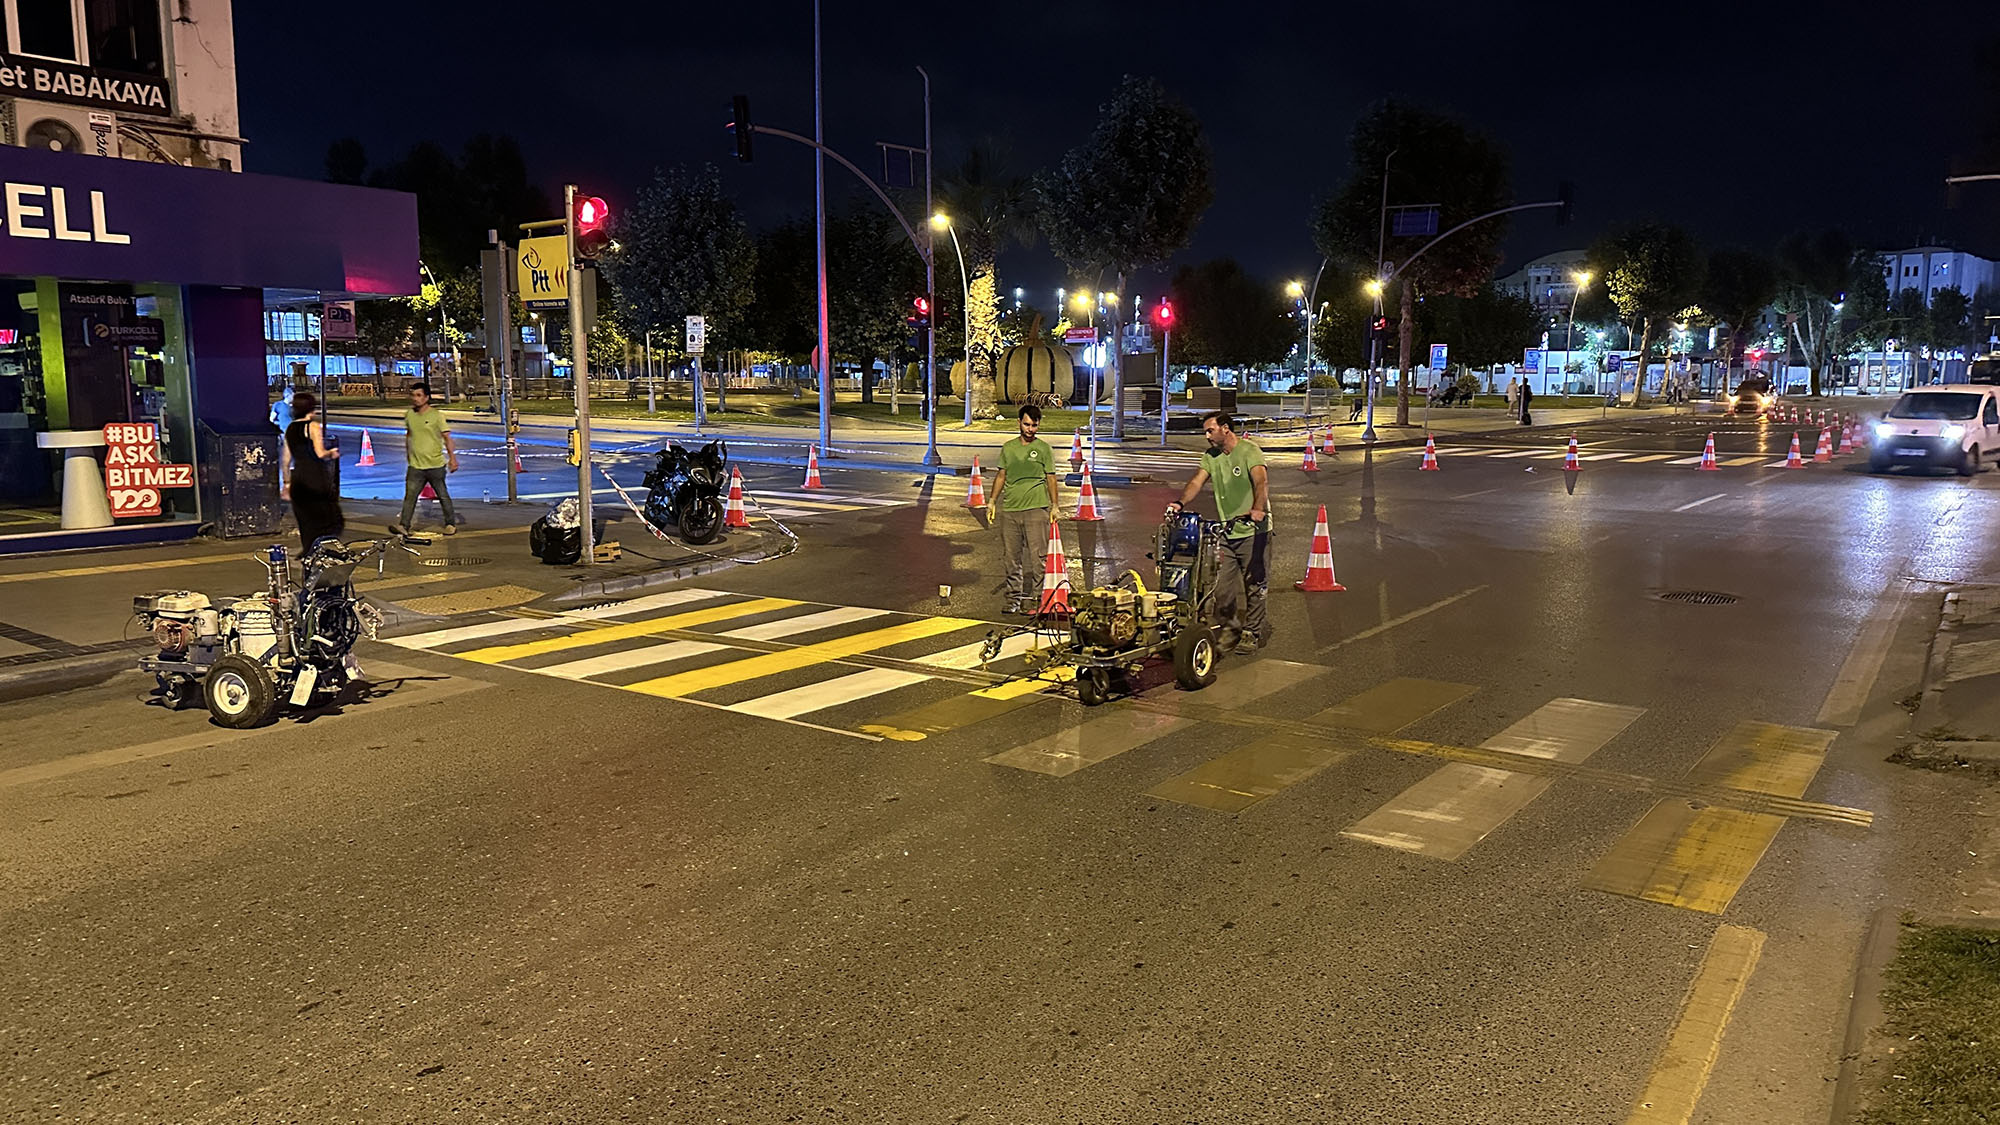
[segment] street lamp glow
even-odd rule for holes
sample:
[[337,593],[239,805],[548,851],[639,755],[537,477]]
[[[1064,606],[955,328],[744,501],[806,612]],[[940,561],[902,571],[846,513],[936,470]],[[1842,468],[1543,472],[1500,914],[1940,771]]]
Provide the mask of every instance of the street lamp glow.
[[1588,271],[1581,271],[1574,275],[1574,280],[1579,289],[1586,287],[1590,284],[1594,276],[1592,272]]
[[1382,281],[1378,279],[1371,279],[1364,283],[1364,290],[1372,297],[1377,298],[1381,297],[1384,287]]
[[930,222],[933,228],[939,230],[946,230],[950,225],[950,219],[946,214],[940,211],[936,213],[931,217]]
[[1305,291],[1303,283],[1297,280],[1294,280],[1287,283],[1286,288],[1287,295],[1293,299],[1297,299],[1303,296]]

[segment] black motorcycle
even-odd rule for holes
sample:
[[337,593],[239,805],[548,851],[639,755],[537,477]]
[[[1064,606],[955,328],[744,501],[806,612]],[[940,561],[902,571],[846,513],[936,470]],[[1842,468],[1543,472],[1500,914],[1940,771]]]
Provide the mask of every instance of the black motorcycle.
[[676,526],[682,539],[692,545],[707,544],[718,537],[724,524],[724,492],[730,475],[725,444],[719,440],[710,442],[692,454],[677,444],[670,444],[659,452],[655,466],[643,477],[648,493],[643,507],[646,518],[657,527]]

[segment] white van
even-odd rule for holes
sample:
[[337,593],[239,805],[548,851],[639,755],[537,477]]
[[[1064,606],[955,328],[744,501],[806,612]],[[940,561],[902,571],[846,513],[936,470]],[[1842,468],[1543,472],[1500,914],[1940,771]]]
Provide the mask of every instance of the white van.
[[1967,477],[1979,471],[1982,457],[1992,456],[2000,446],[2000,391],[1991,386],[1959,384],[1929,387],[1905,392],[1875,427],[1869,458],[1870,471],[1882,472],[1902,465],[1951,467]]

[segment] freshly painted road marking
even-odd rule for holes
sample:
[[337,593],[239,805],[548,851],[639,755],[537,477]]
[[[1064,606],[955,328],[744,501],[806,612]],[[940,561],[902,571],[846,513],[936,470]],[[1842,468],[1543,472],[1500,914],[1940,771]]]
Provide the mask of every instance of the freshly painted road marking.
[[1668,464],[1675,466],[1682,466],[1697,465],[1701,463],[1704,458],[1700,455],[1695,456],[1680,458],[1669,461]]
[[723,597],[725,592],[699,589],[678,589],[611,604],[567,611],[562,617],[592,620],[623,616]]
[[[1455,860],[1527,806],[1555,782],[1556,778],[1455,762],[1438,769],[1341,833],[1349,838],[1447,860]],[[1570,763],[1583,762],[1639,718],[1642,708],[1568,698],[1551,701],[1480,745],[1484,749]]]
[[1910,585],[1905,581],[1891,590],[1880,600],[1841,666],[1814,721],[1839,726],[1851,726],[1859,721],[1861,710],[1879,674],[1910,595]]
[[1521,450],[1509,452],[1499,453],[1495,455],[1495,459],[1528,457],[1538,455],[1544,451],[1539,450]]
[[[1738,467],[1756,464],[1764,461],[1764,455],[1756,455],[1731,457],[1720,460],[1719,464],[1726,467]],[[1779,461],[1777,465],[1782,466],[1785,462]]]
[[1674,512],[1683,512],[1703,505],[1722,498],[1728,494],[1718,493],[1684,504],[1673,509]]
[[139,562],[35,571],[0,575],[0,584],[32,581],[45,579],[97,575],[223,563],[241,563],[246,560],[243,554],[230,554],[162,559]]
[[1763,932],[1746,927],[1723,925],[1714,934],[1680,1012],[1648,1080],[1626,1122],[1630,1125],[1686,1125],[1692,1118],[1718,1057],[1730,1020],[1757,965],[1765,939]]
[[752,598],[741,601],[664,616],[580,630],[552,638],[478,649],[451,654],[459,658],[487,664],[498,664],[527,657],[658,634],[665,631],[681,630],[734,618],[796,607],[803,603],[781,598]]
[[431,631],[405,636],[382,638],[385,643],[409,649],[427,650],[465,641],[478,640],[528,631],[565,628],[569,623],[560,618],[537,618],[513,618]]
[[[1661,800],[1603,857],[1582,884],[1587,888],[1708,913],[1722,913],[1755,868],[1788,818],[1772,813],[1754,812],[1685,799]],[[1690,782],[1787,797],[1802,798],[1836,734],[1832,731],[1745,721],[1726,731],[1690,774]]]
[[720,633],[721,637],[750,640],[774,640],[822,629],[888,616],[890,611],[859,607],[839,606],[813,613],[735,629]]
[[[970,670],[980,668],[982,654],[987,642],[980,641],[914,659],[916,663],[947,669]],[[1021,655],[1038,647],[1039,635],[1031,631],[1012,634],[1002,639],[998,652],[994,658],[995,662]]]
[[1343,646],[1364,640],[1444,608],[1484,590],[1487,586],[1482,584],[1383,622],[1379,624],[1318,648],[1316,653],[1324,653]]
[[684,640],[642,647],[559,664],[547,665],[522,670],[568,679],[583,680],[593,676],[629,670],[729,649],[728,645]]
[[868,698],[910,685],[929,681],[932,677],[923,674],[892,669],[873,668],[730,705],[731,710],[767,718],[787,719],[849,702]]
[[829,662],[899,644],[957,630],[988,625],[982,621],[944,617],[918,619],[854,635],[845,636],[772,653],[767,653],[626,685],[625,690],[668,698],[678,698],[759,678]]
[[1627,457],[1625,463],[1632,464],[1654,462],[1672,459],[1675,455],[1671,453],[1658,453]]
[[1406,677],[1391,680],[1357,694],[1320,712],[1313,721],[1318,724],[1374,733],[1387,733],[1399,730],[1477,691],[1472,685]]

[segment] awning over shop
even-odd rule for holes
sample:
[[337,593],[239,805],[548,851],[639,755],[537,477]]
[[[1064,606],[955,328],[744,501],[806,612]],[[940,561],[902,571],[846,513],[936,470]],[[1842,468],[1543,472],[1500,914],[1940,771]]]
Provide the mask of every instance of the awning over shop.
[[0,145],[0,275],[306,290],[329,298],[414,295],[419,289],[416,197],[400,192]]

